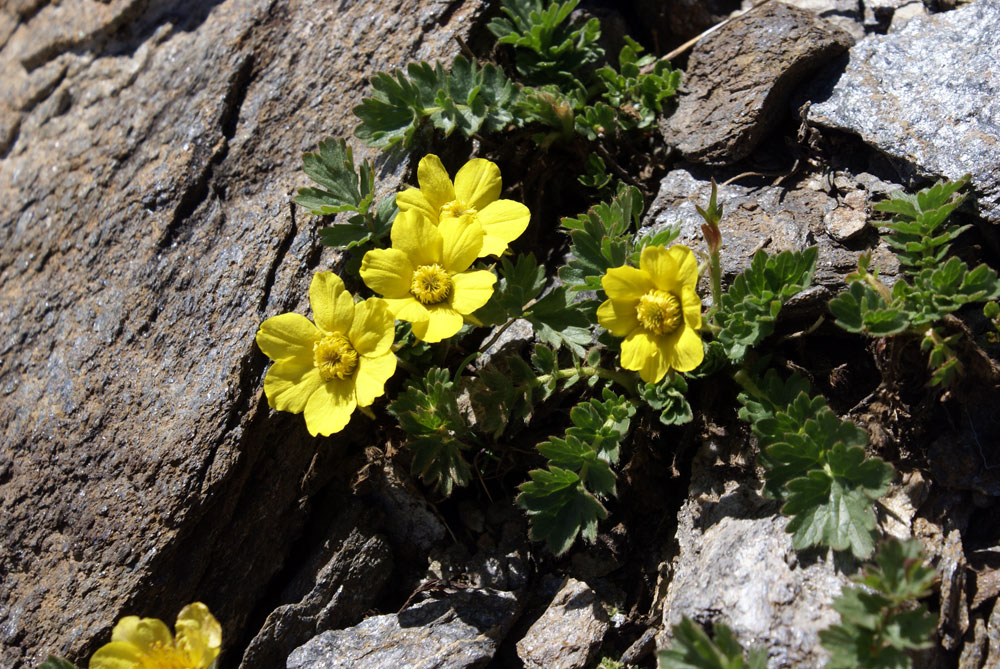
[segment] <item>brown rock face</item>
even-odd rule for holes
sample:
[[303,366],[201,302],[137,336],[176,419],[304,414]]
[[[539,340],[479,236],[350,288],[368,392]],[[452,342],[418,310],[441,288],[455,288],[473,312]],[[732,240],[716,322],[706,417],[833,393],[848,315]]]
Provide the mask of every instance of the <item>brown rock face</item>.
[[848,49],[852,42],[850,35],[805,10],[775,2],[767,5],[733,21],[704,39],[693,50],[684,79],[686,94],[681,97],[676,112],[672,115],[667,140],[678,148],[685,158],[696,162],[717,165],[730,164],[748,156],[781,115],[789,94],[802,77]]
[[[0,90],[13,92],[0,103],[0,546],[0,666],[34,666],[50,652],[81,661],[103,641],[117,616],[137,613],[172,620],[183,603],[204,600],[223,623],[227,639],[237,638],[266,584],[282,565],[308,505],[304,479],[317,450],[337,449],[338,440],[309,439],[300,417],[271,415],[260,390],[266,361],[252,342],[262,318],[306,306],[306,286],[314,268],[330,266],[318,249],[316,223],[291,208],[289,195],[306,181],[299,171],[302,152],[330,133],[348,137],[355,122],[350,111],[368,89],[367,76],[418,59],[449,58],[482,2],[270,0],[63,0],[20,0],[0,8]],[[381,182],[393,187],[403,166],[385,166]],[[338,458],[324,457],[326,470],[309,475],[327,479]]]

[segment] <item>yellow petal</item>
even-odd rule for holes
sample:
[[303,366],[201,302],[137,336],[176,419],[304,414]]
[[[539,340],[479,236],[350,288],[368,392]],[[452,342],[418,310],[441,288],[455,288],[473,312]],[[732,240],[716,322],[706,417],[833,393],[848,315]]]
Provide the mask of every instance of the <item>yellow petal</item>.
[[175,645],[187,656],[193,667],[208,667],[220,653],[222,632],[220,623],[211,613],[205,604],[197,602],[186,606],[180,611],[175,625],[176,635]]
[[310,397],[323,382],[313,360],[303,363],[296,360],[283,360],[275,363],[268,371],[264,381],[264,389],[270,407],[277,410],[298,413],[303,411]]
[[496,256],[501,256],[508,250],[508,244],[503,238],[486,235],[483,239],[483,245],[479,257]]
[[129,643],[137,647],[140,651],[148,653],[153,644],[158,644],[162,646],[171,646],[173,642],[173,637],[168,627],[161,620],[152,618],[140,618],[136,616],[128,616],[119,620],[112,631],[112,641]]
[[608,299],[599,306],[597,310],[598,323],[614,335],[620,337],[624,337],[640,326],[637,315],[635,303]]
[[639,269],[628,266],[608,269],[602,280],[602,286],[608,297],[613,300],[625,300],[638,301],[640,297],[646,293],[654,287],[650,275]]
[[355,376],[355,391],[358,405],[363,407],[371,405],[377,397],[383,395],[385,382],[394,374],[397,362],[396,357],[391,351],[382,355],[370,357],[366,356],[359,357],[358,369]]
[[356,305],[354,322],[348,334],[348,338],[357,352],[362,355],[381,355],[387,352],[393,344],[395,332],[394,319],[385,300],[378,298],[370,298],[365,301]]
[[396,197],[396,205],[402,211],[416,210],[424,214],[431,220],[436,223],[440,214],[440,208],[434,208],[427,199],[425,195],[418,189],[411,188],[398,193]]
[[314,275],[309,288],[309,295],[315,323],[318,328],[327,333],[344,333],[348,331],[354,318],[354,303],[352,295],[347,291],[341,278],[332,272],[319,272]]
[[494,285],[497,277],[491,272],[486,270],[478,270],[459,274],[452,277],[453,287],[453,293],[450,305],[460,314],[470,314],[486,304],[494,292]]
[[137,647],[131,643],[114,641],[99,648],[91,657],[89,663],[89,669],[144,669],[144,659],[146,655]]
[[644,382],[655,383],[662,379],[669,369],[668,361],[661,353],[659,338],[643,329],[639,328],[631,332],[622,343],[622,352],[621,359],[623,368],[639,372],[640,376]]
[[454,335],[461,329],[463,322],[462,315],[445,303],[428,306],[429,317],[426,321],[414,322],[412,326],[413,333],[418,339],[430,343],[435,343]]
[[[479,256],[494,255],[500,255],[506,248],[508,244],[518,238],[526,229],[530,220],[530,211],[525,205],[509,200],[497,200],[478,212],[476,216],[489,240],[489,254],[486,242]],[[496,250],[498,243],[496,239],[503,241],[503,248],[498,254]]]
[[452,274],[463,272],[479,257],[484,235],[482,227],[475,220],[472,216],[465,215],[458,217],[451,217],[442,219],[438,227],[443,244],[441,258],[444,269]]
[[701,328],[701,323],[702,307],[701,300],[693,287],[686,286],[682,286],[680,295],[685,324],[690,328],[697,330]]
[[441,262],[442,246],[442,239],[437,227],[431,220],[417,210],[411,210],[397,215],[393,222],[390,234],[393,249],[398,249],[405,253],[413,267]]
[[336,379],[321,384],[309,399],[304,412],[307,428],[312,436],[328,436],[341,430],[346,426],[357,404],[354,391],[354,380],[342,380]]
[[678,371],[683,372],[692,371],[700,365],[704,358],[704,350],[701,339],[697,332],[688,327],[682,327],[670,350],[669,366]]
[[499,197],[502,187],[500,170],[496,164],[485,159],[477,158],[469,161],[460,169],[456,176],[454,185],[455,197],[462,202],[478,210],[482,210]]
[[667,249],[661,246],[648,246],[642,250],[640,258],[640,269],[648,274],[657,289],[679,295],[681,283],[678,279],[678,271],[677,260],[671,255]]
[[[456,199],[455,190],[447,172],[438,156],[429,153],[418,163],[418,182],[420,186],[420,190],[428,202],[433,212],[437,213],[443,205]],[[437,215],[431,218],[436,221]]]
[[290,359],[312,359],[312,345],[322,336],[313,323],[300,314],[286,313],[266,319],[261,325],[256,335],[256,343],[263,353],[275,361]]
[[695,290],[698,280],[698,264],[697,259],[692,250],[684,245],[678,244],[671,247],[668,251],[677,263],[677,279],[682,287],[688,287]]
[[359,272],[364,282],[371,290],[388,298],[397,298],[409,295],[414,268],[409,259],[404,252],[398,249],[374,249],[366,253],[362,260],[362,264]]

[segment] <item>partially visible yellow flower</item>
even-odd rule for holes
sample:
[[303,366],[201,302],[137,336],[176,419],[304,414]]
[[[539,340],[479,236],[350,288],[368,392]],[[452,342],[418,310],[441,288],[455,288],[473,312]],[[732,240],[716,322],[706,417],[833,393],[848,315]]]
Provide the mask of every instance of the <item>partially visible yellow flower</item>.
[[621,360],[623,368],[639,372],[643,382],[652,383],[659,382],[670,369],[684,372],[694,370],[703,361],[704,351],[698,330],[701,326],[701,301],[695,290],[698,278],[697,260],[690,249],[682,245],[675,245],[669,249],[659,246],[648,246],[641,252],[639,268],[625,266],[609,269],[601,281],[608,298],[597,310],[598,323],[616,336],[623,337]]
[[288,312],[263,321],[255,339],[262,352],[274,361],[264,380],[264,389],[270,406],[277,410],[304,414],[307,428],[312,435],[329,435],[344,429],[357,406],[366,407],[384,393],[384,384],[396,370],[396,358],[391,349],[394,338],[394,320],[384,299],[372,298],[356,304],[340,277],[330,272],[315,273],[310,286],[309,295],[315,324],[302,315]]
[[368,287],[384,296],[390,310],[397,319],[409,321],[416,337],[426,342],[438,342],[457,333],[463,324],[463,316],[473,313],[490,299],[496,278],[492,272],[484,270],[466,271],[479,255],[484,236],[483,229],[473,217],[466,215],[441,219],[440,225],[435,225],[418,209],[398,213],[391,229],[392,248],[371,250],[363,257],[360,275]]
[[175,625],[176,639],[170,632],[167,626],[159,619],[128,616],[119,620],[112,631],[112,641],[98,649],[90,659],[89,669],[206,669],[211,666],[219,654],[221,645],[221,626],[205,605],[199,602],[185,606],[180,612]]
[[401,211],[420,210],[436,225],[449,218],[469,215],[482,226],[485,233],[482,249],[478,253],[479,257],[501,254],[508,249],[508,244],[518,238],[528,226],[531,213],[525,205],[511,200],[498,199],[501,192],[501,175],[498,166],[493,162],[479,158],[468,161],[457,173],[453,184],[439,157],[430,153],[419,162],[417,174],[420,190],[411,188],[397,194],[396,203]]

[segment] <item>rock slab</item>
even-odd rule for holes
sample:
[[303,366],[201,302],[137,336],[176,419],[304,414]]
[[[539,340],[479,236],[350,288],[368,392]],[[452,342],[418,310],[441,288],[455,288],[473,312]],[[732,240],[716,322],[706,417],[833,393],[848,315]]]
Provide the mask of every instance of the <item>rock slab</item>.
[[443,599],[422,602],[397,614],[374,616],[351,628],[324,632],[292,652],[287,661],[287,669],[353,669],[361,666],[371,669],[399,669],[403,667],[418,667],[428,669],[468,669],[485,666],[492,660],[498,644],[515,620],[518,612],[516,596],[509,592],[485,590],[468,590],[454,593]]
[[787,100],[793,88],[803,77],[846,50],[854,42],[848,33],[819,18],[811,12],[782,3],[774,2],[735,20],[708,36],[693,49],[684,81],[685,94],[681,96],[676,112],[671,116],[667,138],[688,160],[715,165],[731,164],[747,156],[784,113]]
[[912,19],[898,32],[866,38],[851,49],[847,69],[828,90],[815,94],[807,118],[813,123],[854,133],[872,146],[906,165],[920,176],[956,178],[971,172],[983,217],[993,222],[1000,222],[1000,29],[1000,0],[980,0],[958,10]]
[[[827,559],[801,565],[785,529],[788,519],[776,513],[776,505],[755,495],[749,482],[715,481],[717,487],[702,487],[694,478],[691,495],[681,508],[677,536],[679,552],[673,563],[673,576],[664,601],[663,624],[668,631],[686,616],[703,625],[721,622],[731,627],[744,647],[767,646],[770,667],[820,668],[828,657],[819,644],[818,632],[840,620],[830,604],[848,581]],[[670,643],[666,633],[657,644],[662,648]],[[714,490],[725,490],[720,496]]]
[[569,669],[588,666],[601,645],[609,627],[608,617],[592,589],[585,583],[569,577],[559,590],[546,610],[516,645],[518,655],[527,669]]

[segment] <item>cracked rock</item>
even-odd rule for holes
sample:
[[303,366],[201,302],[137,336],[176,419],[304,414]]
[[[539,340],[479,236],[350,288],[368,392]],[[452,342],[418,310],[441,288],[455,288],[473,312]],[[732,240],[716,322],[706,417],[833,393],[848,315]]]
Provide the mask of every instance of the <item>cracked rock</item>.
[[558,591],[546,610],[516,645],[518,655],[527,669],[571,669],[588,665],[600,647],[609,628],[608,617],[596,595],[586,583],[569,577]]
[[847,49],[853,41],[849,34],[805,10],[775,2],[740,17],[708,36],[694,47],[684,79],[685,94],[680,97],[677,109],[670,119],[667,138],[686,158],[695,162],[716,165],[730,164],[746,157],[786,111],[787,100],[794,87],[807,75]]
[[363,666],[367,669],[399,669],[403,667],[433,667],[437,669],[467,669],[486,666],[494,656],[498,642],[504,637],[517,616],[517,599],[509,592],[485,590],[465,590],[451,594],[443,599],[426,601],[408,608],[397,614],[374,616],[351,628],[324,632],[298,648],[289,656],[286,665],[288,669],[352,669]]

